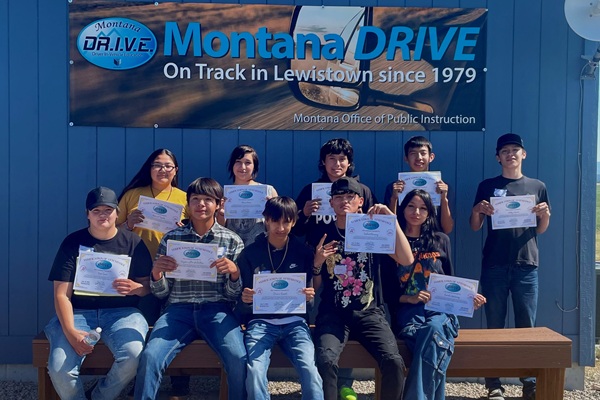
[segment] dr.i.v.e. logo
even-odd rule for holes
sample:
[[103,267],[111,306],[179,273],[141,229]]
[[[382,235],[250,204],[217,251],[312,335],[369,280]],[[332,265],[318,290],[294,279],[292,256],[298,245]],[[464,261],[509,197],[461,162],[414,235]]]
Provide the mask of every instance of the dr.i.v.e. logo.
[[137,21],[125,18],[118,18],[114,17],[97,20],[88,25],[80,31],[77,40],[77,48],[82,56],[91,63],[102,68],[113,70],[124,70],[136,68],[146,63],[155,55],[157,48],[157,39],[151,30],[143,24]]

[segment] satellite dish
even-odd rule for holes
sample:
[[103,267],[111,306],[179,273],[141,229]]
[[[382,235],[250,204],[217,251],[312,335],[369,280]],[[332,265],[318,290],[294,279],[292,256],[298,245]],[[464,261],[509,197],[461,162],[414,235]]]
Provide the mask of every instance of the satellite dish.
[[565,0],[564,8],[565,16],[570,27],[577,35],[591,41],[600,41],[600,0]]

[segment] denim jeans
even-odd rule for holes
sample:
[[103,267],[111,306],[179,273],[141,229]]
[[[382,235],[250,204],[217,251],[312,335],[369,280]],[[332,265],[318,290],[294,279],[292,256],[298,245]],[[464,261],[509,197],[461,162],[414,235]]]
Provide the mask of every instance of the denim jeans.
[[292,363],[299,375],[302,392],[302,400],[323,400],[323,394],[322,381],[315,364],[314,355],[314,347],[309,329],[305,321],[299,321],[281,325],[274,325],[258,319],[249,323],[244,336],[245,343],[248,354],[248,374],[246,380],[246,387],[249,399],[258,400],[270,399],[268,388],[267,372],[270,364],[271,350],[277,342],[285,354]]
[[135,399],[143,399],[152,400],[156,398],[164,371],[179,352],[186,346],[198,338],[204,339],[220,358],[227,373],[229,400],[245,400],[245,386],[239,382],[245,382],[247,357],[240,325],[227,303],[213,303],[200,304],[192,303],[179,303],[168,306],[162,316],[157,320],[141,358],[136,379],[135,394]]
[[[504,328],[506,323],[508,295],[510,291],[514,311],[516,328],[525,328],[535,326],[538,297],[538,268],[530,265],[501,265],[482,268],[481,283],[482,293],[487,299],[485,310],[488,328]],[[521,378],[524,393],[528,394],[535,391],[536,377]],[[486,378],[486,388],[491,389],[499,388],[501,384],[499,378]]]
[[402,328],[398,336],[403,339],[413,355],[411,364],[405,386],[404,398],[414,400],[445,400],[445,388],[446,372],[454,350],[454,339],[458,334],[459,323],[456,316],[432,311],[425,310],[422,303],[418,305],[410,305],[400,309]]
[[327,313],[319,313],[316,322],[315,338],[317,367],[323,380],[324,396],[326,400],[338,400],[337,380],[338,376],[338,362],[345,344],[350,336],[359,341],[378,363],[382,376],[382,385],[381,390],[387,400],[401,400],[403,391],[405,366],[404,362],[399,352],[396,339],[387,321],[383,312],[380,308],[371,308],[362,311]]
[[[102,328],[101,338],[114,355],[115,360],[108,374],[98,382],[92,394],[93,399],[115,399],[131,380],[135,377],[139,359],[143,349],[148,327],[146,320],[136,308],[109,308],[94,310],[86,310],[78,309],[74,310],[74,318],[75,328],[82,331],[89,331],[98,327]],[[77,354],[68,341],[56,316],[45,326],[45,332],[50,344],[50,353],[48,363],[48,373],[58,394],[61,399],[85,399],[83,384],[79,378],[79,371],[85,357]]]

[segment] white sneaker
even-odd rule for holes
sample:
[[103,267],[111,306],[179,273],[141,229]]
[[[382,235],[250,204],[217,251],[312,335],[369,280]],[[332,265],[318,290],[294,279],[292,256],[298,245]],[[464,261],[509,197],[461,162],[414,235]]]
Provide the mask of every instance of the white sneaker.
[[489,390],[488,395],[488,400],[505,400],[504,396],[503,395],[504,392],[503,392],[502,388],[496,388],[498,389],[493,389]]

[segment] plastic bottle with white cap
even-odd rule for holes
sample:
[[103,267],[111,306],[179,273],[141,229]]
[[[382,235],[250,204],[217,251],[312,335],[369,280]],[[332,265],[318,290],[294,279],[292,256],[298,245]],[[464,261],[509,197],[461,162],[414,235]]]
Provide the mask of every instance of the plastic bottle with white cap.
[[100,340],[102,329],[98,326],[95,330],[91,330],[88,334],[83,341],[88,344],[88,345],[93,346]]

